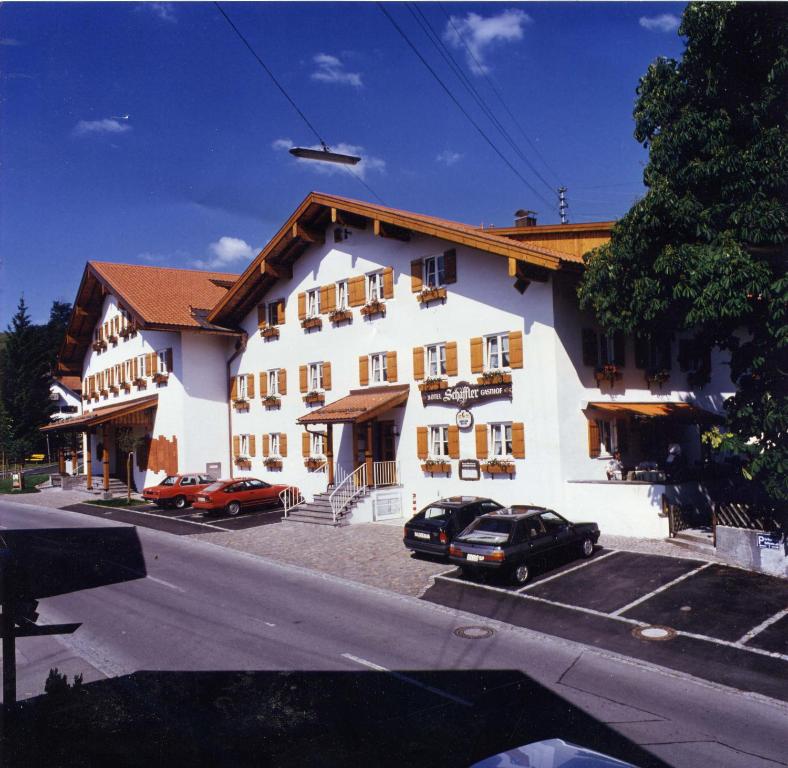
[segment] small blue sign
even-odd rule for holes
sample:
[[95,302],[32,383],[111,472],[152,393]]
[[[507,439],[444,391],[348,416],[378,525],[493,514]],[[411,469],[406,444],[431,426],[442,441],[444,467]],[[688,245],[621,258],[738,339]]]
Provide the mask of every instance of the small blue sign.
[[764,549],[779,550],[781,547],[781,536],[778,534],[758,534],[757,539],[759,548]]

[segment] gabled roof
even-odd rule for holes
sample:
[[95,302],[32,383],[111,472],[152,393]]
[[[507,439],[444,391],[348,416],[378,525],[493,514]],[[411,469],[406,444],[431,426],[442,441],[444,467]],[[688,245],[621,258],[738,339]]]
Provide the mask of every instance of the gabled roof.
[[408,240],[411,233],[419,233],[513,259],[541,270],[555,271],[574,261],[566,252],[519,241],[466,224],[319,192],[311,192],[248,267],[233,286],[208,315],[208,321],[233,326],[258,302],[276,279],[292,274],[292,265],[311,244],[324,242],[324,229],[330,224],[364,228],[369,224],[377,236]]
[[99,319],[105,296],[112,293],[140,329],[209,331],[207,332],[230,332],[207,321],[206,314],[224,295],[238,276],[226,273],[91,261],[86,264],[63,343],[58,356],[59,372],[79,376],[85,351],[92,341],[93,330]]
[[40,428],[40,431],[81,431],[138,412],[156,408],[158,404],[158,393],[122,403],[95,409],[74,417],[64,418]]

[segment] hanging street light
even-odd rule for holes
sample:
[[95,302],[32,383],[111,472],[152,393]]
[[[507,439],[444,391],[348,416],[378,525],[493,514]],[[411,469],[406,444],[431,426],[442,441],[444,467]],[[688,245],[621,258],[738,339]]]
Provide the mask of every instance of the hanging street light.
[[300,147],[293,147],[289,149],[290,154],[296,157],[304,159],[348,165],[355,165],[362,159],[356,156],[331,152],[326,144],[322,142],[322,149],[316,149]]

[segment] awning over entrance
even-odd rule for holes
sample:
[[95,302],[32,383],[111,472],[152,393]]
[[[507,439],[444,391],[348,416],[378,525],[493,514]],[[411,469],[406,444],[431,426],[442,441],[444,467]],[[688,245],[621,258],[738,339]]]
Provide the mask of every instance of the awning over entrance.
[[396,406],[406,402],[410,389],[410,385],[392,385],[353,390],[346,396],[336,401],[311,412],[297,420],[299,424],[362,423],[370,420]]
[[134,423],[126,418],[134,414],[141,414],[145,411],[157,408],[158,395],[155,394],[119,404],[96,409],[90,412],[72,418],[64,419],[42,427],[41,431],[51,432],[58,431],[84,431],[104,423],[111,422]]
[[616,416],[634,416],[655,418],[660,417],[666,417],[681,421],[685,423],[698,424],[713,423],[722,421],[722,417],[718,414],[699,408],[691,403],[683,402],[642,402],[638,403],[628,402],[588,402],[588,410]]

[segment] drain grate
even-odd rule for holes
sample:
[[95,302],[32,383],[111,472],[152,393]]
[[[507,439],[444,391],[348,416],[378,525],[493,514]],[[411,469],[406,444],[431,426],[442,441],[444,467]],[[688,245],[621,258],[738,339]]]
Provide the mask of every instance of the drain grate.
[[460,638],[472,640],[485,639],[492,637],[494,633],[494,630],[488,627],[482,626],[468,626],[464,627],[459,627],[454,630],[454,634]]
[[643,640],[660,642],[674,639],[677,635],[676,631],[668,627],[651,625],[635,627],[632,631],[632,635],[638,639]]

